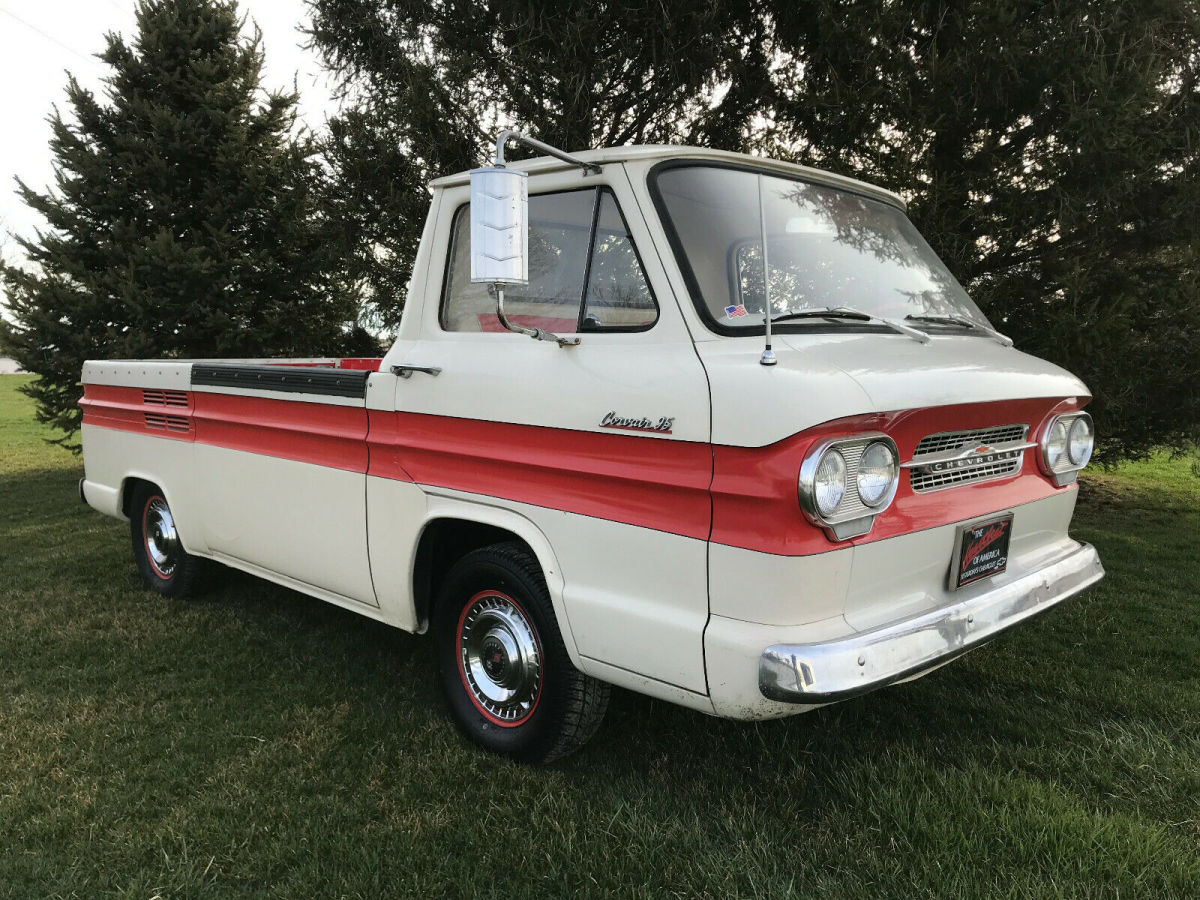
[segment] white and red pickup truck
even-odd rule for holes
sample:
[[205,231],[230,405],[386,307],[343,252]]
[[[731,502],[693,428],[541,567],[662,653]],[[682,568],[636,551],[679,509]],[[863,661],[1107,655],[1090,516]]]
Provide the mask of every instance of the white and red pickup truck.
[[[211,559],[413,632],[433,631],[444,689],[456,721],[478,743],[524,761],[544,762],[577,748],[597,729],[613,684],[727,718],[781,717],[922,675],[1101,579],[1096,551],[1068,536],[1080,470],[1094,444],[1085,385],[1063,370],[1014,349],[989,323],[909,222],[897,195],[841,176],[756,157],[686,147],[622,147],[569,156],[512,132],[499,138],[495,167],[436,180],[398,337],[383,360],[91,361],[83,369],[84,500],[100,512],[130,521],[134,556],[149,587],[171,597],[189,594]],[[504,165],[503,145],[516,138],[550,155]]]

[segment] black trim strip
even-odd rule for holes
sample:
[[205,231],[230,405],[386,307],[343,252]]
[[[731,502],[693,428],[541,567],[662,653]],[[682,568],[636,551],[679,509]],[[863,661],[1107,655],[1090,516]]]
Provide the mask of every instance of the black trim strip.
[[191,385],[196,386],[210,386],[251,389],[289,393],[300,393],[365,399],[367,382],[370,372],[363,370],[347,370],[302,366],[266,366],[223,364],[203,364],[193,363],[191,373]]

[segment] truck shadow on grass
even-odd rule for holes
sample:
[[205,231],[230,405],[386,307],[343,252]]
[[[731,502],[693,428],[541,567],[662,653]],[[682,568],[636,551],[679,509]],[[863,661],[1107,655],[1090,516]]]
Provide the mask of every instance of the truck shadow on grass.
[[[1047,757],[1065,764],[1072,754],[1092,747],[1105,724],[1127,717],[1128,711],[1102,694],[1081,691],[1076,679],[1090,680],[1088,663],[1054,631],[1072,628],[1068,613],[1057,626],[1019,641],[1012,634],[919,681],[787,719],[759,722],[724,721],[627,691],[614,690],[608,714],[596,738],[575,755],[543,771],[566,775],[562,789],[581,796],[615,781],[636,792],[674,790],[670,785],[690,781],[737,795],[754,796],[767,785],[798,787],[815,803],[845,801],[867,773],[899,775],[914,763],[948,772],[978,768],[1043,774]],[[386,742],[399,758],[439,751],[462,764],[487,770],[513,766],[472,746],[456,734],[435,683],[431,642],[233,570],[219,568],[213,587],[197,604],[241,621],[249,641],[268,634],[279,664],[331,701],[344,702],[374,722],[362,730],[390,729]],[[1140,717],[1148,728],[1167,724],[1143,708]],[[1088,784],[1087,772],[1070,765],[1066,776]],[[1053,674],[1074,667],[1079,675],[1064,679]],[[538,778],[537,771],[517,767],[525,778]]]
[[[608,714],[596,738],[575,755],[553,767],[586,779],[611,777],[613,759],[624,777],[649,774],[666,765],[685,777],[727,766],[750,773],[790,768],[837,767],[839,756],[861,754],[864,746],[885,754],[895,747],[920,747],[923,755],[953,756],[966,747],[997,736],[994,711],[984,698],[998,689],[976,674],[942,672],[926,685],[909,685],[791,719],[754,723],[725,721],[627,691],[614,690]],[[321,690],[358,708],[372,707],[395,716],[398,741],[414,721],[454,733],[435,682],[432,643],[427,636],[412,635],[235,570],[215,565],[209,590],[189,608],[204,615],[230,616],[239,621],[248,641],[269,640],[278,655],[276,661]],[[491,757],[455,736],[456,752],[491,762]]]

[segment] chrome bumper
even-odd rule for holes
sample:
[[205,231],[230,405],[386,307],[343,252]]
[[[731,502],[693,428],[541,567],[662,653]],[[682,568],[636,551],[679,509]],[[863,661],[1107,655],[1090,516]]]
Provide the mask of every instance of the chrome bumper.
[[812,644],[779,644],[766,647],[759,661],[759,688],[764,697],[778,701],[811,704],[828,703],[852,697],[901,680],[937,666],[997,636],[1000,632],[1048,609],[1103,578],[1104,571],[1094,547],[1083,543],[1078,549],[1053,564],[973,598],[906,620],[831,642]]

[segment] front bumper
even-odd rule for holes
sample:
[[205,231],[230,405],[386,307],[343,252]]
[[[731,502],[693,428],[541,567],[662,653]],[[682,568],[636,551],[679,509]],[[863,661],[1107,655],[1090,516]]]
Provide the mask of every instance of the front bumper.
[[1010,627],[1044,611],[1100,580],[1105,574],[1094,547],[1084,543],[1071,554],[1047,566],[971,599],[902,621],[840,639],[818,643],[769,645],[759,659],[759,690],[764,697],[776,701],[814,705],[846,699],[914,676],[944,663],[989,640]]

